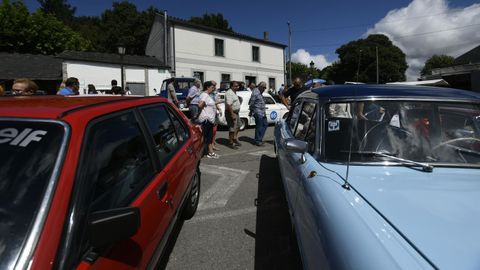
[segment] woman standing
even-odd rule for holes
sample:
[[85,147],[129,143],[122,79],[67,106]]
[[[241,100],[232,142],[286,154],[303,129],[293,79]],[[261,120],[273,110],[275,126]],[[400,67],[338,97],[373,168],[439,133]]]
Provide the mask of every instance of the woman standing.
[[206,81],[203,86],[204,91],[200,94],[199,108],[200,112],[198,118],[198,119],[202,126],[202,130],[204,138],[204,142],[205,146],[204,154],[206,153],[207,158],[220,158],[217,154],[213,152],[213,130],[215,122],[216,110],[216,104],[214,99],[210,95],[215,89],[215,85],[210,81]]

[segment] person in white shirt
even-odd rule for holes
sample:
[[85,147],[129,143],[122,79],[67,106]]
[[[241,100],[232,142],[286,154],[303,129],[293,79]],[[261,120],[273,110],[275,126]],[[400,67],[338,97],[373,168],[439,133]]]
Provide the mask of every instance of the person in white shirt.
[[206,153],[207,158],[220,158],[217,154],[213,152],[213,131],[215,122],[216,112],[216,102],[210,95],[215,89],[215,85],[210,81],[206,81],[203,86],[204,91],[200,95],[199,100],[199,111],[198,122],[201,123],[204,140],[205,147],[204,154]]

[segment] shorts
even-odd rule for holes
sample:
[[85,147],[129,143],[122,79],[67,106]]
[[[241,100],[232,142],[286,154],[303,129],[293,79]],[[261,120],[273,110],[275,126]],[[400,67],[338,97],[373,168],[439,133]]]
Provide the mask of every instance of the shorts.
[[234,110],[234,114],[236,118],[234,121],[229,113],[226,113],[225,117],[227,122],[227,126],[229,127],[229,132],[234,132],[238,130],[241,125],[241,122],[239,116],[239,112],[237,111],[236,113]]

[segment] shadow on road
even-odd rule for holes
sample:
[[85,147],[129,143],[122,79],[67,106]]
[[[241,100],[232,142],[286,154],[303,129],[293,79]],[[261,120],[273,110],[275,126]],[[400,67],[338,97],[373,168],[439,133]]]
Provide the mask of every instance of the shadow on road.
[[178,221],[176,223],[169,237],[161,258],[159,262],[155,268],[156,270],[160,270],[165,269],[168,264],[169,259],[171,254],[172,253],[177,240],[184,223],[184,220],[180,217]]
[[294,232],[293,233],[289,216],[287,204],[278,165],[276,158],[273,158],[263,155],[260,162],[258,190],[257,201],[256,199],[257,209],[255,243],[255,270],[272,269],[302,269],[300,257]]

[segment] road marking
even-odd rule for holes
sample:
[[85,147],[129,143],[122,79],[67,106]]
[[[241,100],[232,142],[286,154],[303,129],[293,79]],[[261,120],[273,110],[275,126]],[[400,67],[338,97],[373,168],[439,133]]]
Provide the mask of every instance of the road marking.
[[248,155],[259,156],[266,155],[270,157],[275,157],[275,153],[271,150],[259,150],[261,151],[257,151],[248,153]]
[[240,185],[241,183],[246,177],[249,171],[242,170],[218,166],[210,165],[201,165],[200,168],[202,173],[212,174],[219,176],[216,182],[207,190],[201,194],[198,209],[201,210],[225,207],[229,199]]
[[254,213],[257,211],[257,207],[249,207],[251,208],[240,209],[229,211],[218,213],[200,216],[196,216],[189,221],[194,223],[198,222],[201,222],[209,220],[219,219],[232,217],[249,214]]

